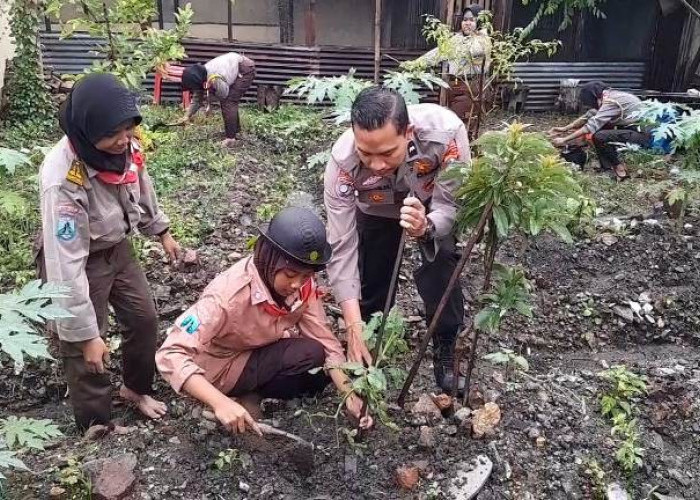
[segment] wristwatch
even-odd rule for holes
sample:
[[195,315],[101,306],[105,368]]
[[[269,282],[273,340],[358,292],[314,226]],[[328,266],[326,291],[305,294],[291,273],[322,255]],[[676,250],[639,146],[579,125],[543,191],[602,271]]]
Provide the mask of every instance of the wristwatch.
[[425,233],[418,239],[425,241],[429,241],[433,239],[434,239],[435,229],[434,222],[433,224],[432,220],[428,219],[427,227]]

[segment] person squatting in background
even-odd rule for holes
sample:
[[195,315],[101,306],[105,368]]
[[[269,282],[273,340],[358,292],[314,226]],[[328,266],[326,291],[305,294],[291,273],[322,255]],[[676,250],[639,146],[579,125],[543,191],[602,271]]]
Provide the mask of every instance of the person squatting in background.
[[[204,290],[199,300],[179,317],[156,356],[159,371],[177,393],[186,393],[211,407],[218,420],[231,432],[260,431],[256,423],[260,415],[259,403],[262,398],[290,399],[321,392],[331,379],[345,399],[345,405],[350,416],[359,421],[363,401],[350,390],[350,381],[339,367],[346,361],[342,346],[330,329],[314,279],[315,273],[323,269],[332,255],[322,221],[310,210],[293,207],[282,210],[267,225],[263,225],[252,256],[243,259],[215,278]],[[366,415],[360,423],[364,428],[372,427],[372,418]]]
[[607,84],[599,81],[585,83],[581,88],[579,99],[582,106],[589,110],[585,114],[564,127],[555,127],[549,130],[553,145],[560,148],[580,145],[587,139],[592,142],[602,168],[613,171],[617,179],[621,181],[628,177],[627,166],[620,157],[618,149],[622,144],[636,144],[648,148],[652,138],[650,128],[640,124],[640,113],[642,109],[642,101],[634,95],[626,92],[611,89]]
[[141,118],[134,95],[111,74],[95,74],[86,76],[76,84],[60,111],[60,125],[65,135],[46,156],[39,173],[42,233],[37,242],[37,263],[40,275],[44,280],[69,287],[68,297],[56,301],[73,316],[57,320],[55,326],[60,342],[60,351],[76,423],[82,430],[94,424],[108,424],[111,418],[112,390],[107,364],[108,349],[102,337],[108,325],[108,305],[112,305],[118,322],[125,328],[122,341],[123,381],[119,395],[136,405],[139,411],[150,418],[158,418],[166,413],[166,405],[150,397],[155,368],[156,339],[158,320],[154,300],[145,276],[133,254],[129,239],[137,230],[147,235],[159,237],[165,251],[172,260],[178,260],[181,250],[169,232],[169,220],[159,207],[151,180],[146,170],[140,146],[133,133]]

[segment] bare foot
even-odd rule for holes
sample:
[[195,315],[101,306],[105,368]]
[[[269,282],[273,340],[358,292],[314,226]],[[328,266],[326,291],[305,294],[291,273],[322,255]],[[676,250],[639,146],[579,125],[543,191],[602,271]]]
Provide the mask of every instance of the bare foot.
[[140,395],[123,385],[120,389],[120,396],[124,399],[134,404],[136,407],[142,414],[151,419],[159,419],[167,413],[167,407],[164,403],[157,400],[148,395]]
[[234,147],[236,142],[236,139],[232,138],[226,138],[228,139],[224,139],[221,143],[222,148],[230,149]]

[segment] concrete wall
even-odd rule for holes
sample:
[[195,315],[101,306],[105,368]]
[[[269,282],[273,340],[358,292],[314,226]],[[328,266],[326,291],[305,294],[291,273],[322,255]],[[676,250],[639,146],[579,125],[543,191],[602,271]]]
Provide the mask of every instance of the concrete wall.
[[[316,0],[316,41],[318,45],[345,45],[363,47],[373,47],[374,0]],[[237,41],[267,43],[280,43],[278,0],[235,0],[233,7],[233,38]],[[216,39],[227,39],[227,0],[190,0],[195,15],[190,33],[193,37]],[[309,0],[293,0],[294,32],[294,44],[305,45],[305,20]],[[174,0],[163,0],[163,15],[165,27],[170,27],[174,22]],[[383,44],[388,42],[388,15],[384,15]],[[70,18],[72,13],[70,9],[65,9],[62,13],[64,19]],[[179,5],[184,6],[188,0],[180,0]],[[59,29],[55,23],[52,29]]]
[[9,60],[14,56],[14,45],[13,41],[10,37],[9,14],[9,11],[12,0],[8,0],[0,5],[0,95],[4,84],[4,79],[7,62]]
[[[315,7],[316,17],[316,45],[343,45],[365,47],[373,47],[374,13],[374,0],[317,0]],[[307,10],[308,0],[294,0],[294,43],[302,46],[305,42],[305,18]]]

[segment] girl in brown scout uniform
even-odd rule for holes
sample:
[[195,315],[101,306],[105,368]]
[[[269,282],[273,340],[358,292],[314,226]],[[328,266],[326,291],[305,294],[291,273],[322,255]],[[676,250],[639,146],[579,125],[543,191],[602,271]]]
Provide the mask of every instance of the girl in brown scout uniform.
[[42,242],[37,261],[44,279],[70,287],[69,297],[57,302],[73,316],[56,321],[56,327],[73,409],[77,425],[82,428],[108,423],[111,417],[112,389],[105,361],[109,352],[101,336],[107,328],[108,305],[112,305],[117,319],[126,329],[123,337],[122,350],[124,383],[120,390],[121,397],[134,403],[140,412],[151,418],[160,418],[166,411],[165,405],[150,396],[155,367],[154,360],[158,319],[153,298],[144,274],[134,257],[127,237],[137,230],[147,235],[159,237],[167,254],[175,260],[181,249],[169,233],[169,220],[159,208],[154,190],[132,131],[141,121],[135,98],[113,75],[97,74],[84,77],[75,87],[61,110],[60,125],[66,135],[47,154],[40,171],[40,193],[42,224]]
[[[362,399],[349,392],[349,380],[337,367],[346,361],[341,344],[330,330],[313,277],[329,260],[331,253],[323,224],[313,212],[300,208],[288,208],[276,215],[269,224],[262,227],[253,255],[240,261],[214,279],[204,291],[199,301],[178,318],[170,334],[155,356],[159,371],[178,393],[184,392],[210,406],[221,423],[231,432],[243,432],[248,428],[260,433],[252,413],[259,413],[258,403],[262,397],[285,399],[320,392],[331,379],[341,393],[347,395],[345,405],[351,417],[360,418]],[[361,423],[364,428],[372,425],[372,417],[365,417]]]

